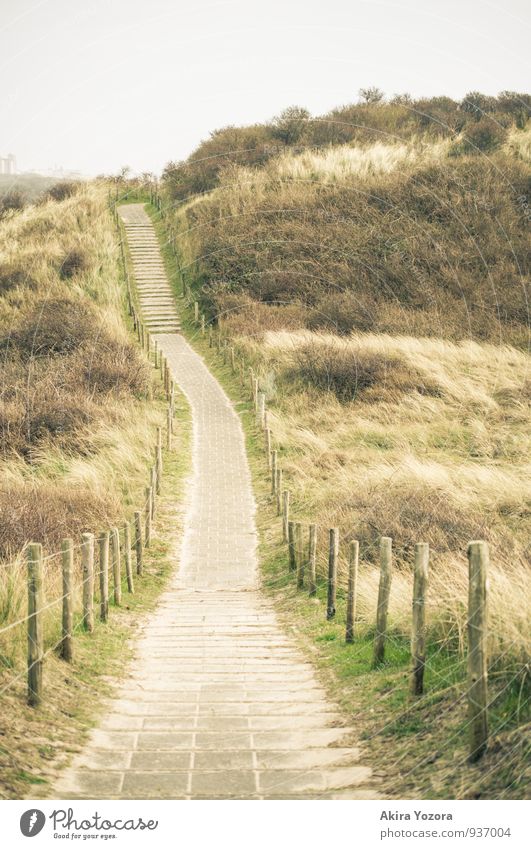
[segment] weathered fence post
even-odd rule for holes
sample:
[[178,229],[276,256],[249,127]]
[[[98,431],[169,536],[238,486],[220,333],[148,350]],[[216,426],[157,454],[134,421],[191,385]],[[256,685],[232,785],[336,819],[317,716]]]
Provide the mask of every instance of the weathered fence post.
[[289,571],[295,571],[296,569],[295,540],[295,534],[294,530],[295,524],[293,521],[288,521],[288,557]]
[[281,468],[277,468],[276,483],[277,514],[279,517],[282,513],[282,495],[283,477],[283,473]]
[[265,402],[266,398],[264,392],[258,392],[257,408],[256,415],[256,422],[259,427],[263,430],[265,423]]
[[345,639],[347,643],[354,643],[354,631],[356,615],[357,589],[359,554],[359,542],[355,540],[351,542],[349,549],[349,563],[346,620],[346,632]]
[[374,642],[374,648],[373,665],[376,666],[383,662],[385,653],[385,646],[387,626],[387,620],[390,596],[390,592],[392,579],[392,539],[388,537],[382,537],[380,541],[380,575],[377,608],[375,641]]
[[134,585],[132,569],[131,546],[131,538],[129,521],[124,523],[124,553],[126,577],[128,590],[129,593],[134,593]]
[[194,301],[194,322],[197,324],[199,320],[199,306],[197,301]]
[[142,550],[142,533],[141,512],[136,510],[134,514],[135,532],[136,565],[137,575],[141,576],[143,571]]
[[154,464],[150,470],[150,485],[152,497],[151,498],[151,518],[154,519],[156,511],[156,500],[155,496],[156,492],[156,465]]
[[62,588],[63,592],[62,607],[62,637],[60,653],[62,658],[67,662],[71,662],[73,657],[73,598],[72,594],[73,580],[73,539],[63,539],[61,544],[62,558]]
[[265,452],[266,452],[268,471],[271,467],[271,429],[266,427],[265,434]]
[[27,552],[28,580],[28,618],[27,622],[28,632],[28,694],[27,698],[29,706],[38,706],[42,698],[43,650],[43,627],[42,618],[43,596],[43,572],[42,545],[38,543],[33,543],[28,546]]
[[303,528],[301,522],[296,522],[294,532],[295,554],[297,574],[297,589],[303,589],[304,585],[304,579],[305,565],[303,549]]
[[205,334],[205,318],[204,314],[201,314],[201,335],[204,336]]
[[93,601],[94,595],[94,534],[85,532],[82,536],[81,552],[82,558],[83,594],[83,625],[86,631],[92,632],[94,628]]
[[100,533],[98,538],[99,556],[99,573],[100,595],[100,620],[105,623],[108,619],[108,605],[109,583],[108,579],[109,569],[109,533],[105,531]]
[[487,683],[487,573],[489,565],[489,551],[487,543],[483,541],[472,541],[468,546],[469,578],[468,621],[468,708],[470,735],[470,749],[469,760],[473,762],[479,760],[486,750],[488,742]]
[[161,490],[162,472],[163,468],[162,459],[162,429],[159,425],[157,428],[156,459],[156,490],[157,494],[160,494]]
[[145,491],[146,498],[145,517],[145,547],[150,548],[151,538],[152,510],[152,491],[151,487],[147,487]]
[[418,543],[415,547],[414,576],[412,611],[412,624],[411,645],[412,663],[411,692],[414,696],[423,694],[426,647],[425,622],[425,608],[428,576],[429,556],[429,543]]
[[315,596],[317,591],[316,580],[316,550],[317,530],[315,524],[309,524],[309,531],[308,562],[308,592],[310,597]]
[[337,565],[339,549],[339,532],[338,528],[332,528],[329,532],[329,550],[328,573],[327,613],[327,619],[330,620],[335,617],[336,609],[337,573]]
[[167,422],[166,447],[169,452],[172,448],[172,417],[171,406],[168,406],[167,417]]
[[276,494],[276,482],[277,460],[277,450],[273,450],[271,453],[271,490],[272,494]]
[[112,528],[110,537],[111,543],[112,566],[113,578],[113,592],[114,602],[117,607],[121,604],[121,571],[120,550],[119,531],[117,527]]
[[282,501],[283,511],[282,518],[283,540],[284,542],[288,542],[288,530],[290,506],[290,494],[289,490],[284,490],[282,494],[283,499]]
[[253,381],[253,403],[255,411],[257,410],[258,405],[258,401],[259,383],[257,378],[255,377]]

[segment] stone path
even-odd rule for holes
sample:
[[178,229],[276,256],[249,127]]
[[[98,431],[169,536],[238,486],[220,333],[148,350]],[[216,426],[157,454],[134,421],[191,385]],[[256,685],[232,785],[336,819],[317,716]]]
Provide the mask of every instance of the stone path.
[[[351,743],[352,734],[316,679],[312,667],[280,629],[271,605],[258,588],[254,502],[241,425],[232,405],[204,363],[179,334],[162,334],[155,336],[170,365],[175,380],[189,399],[193,415],[193,478],[178,572],[155,610],[142,627],[128,679],[122,683],[103,720],[84,749],[53,789],[54,798],[189,798],[229,799],[376,798],[369,768],[358,764],[359,752]],[[141,226],[147,235],[151,226],[142,205],[128,205],[120,209],[128,234]],[[158,264],[160,253],[152,239],[148,259]]]

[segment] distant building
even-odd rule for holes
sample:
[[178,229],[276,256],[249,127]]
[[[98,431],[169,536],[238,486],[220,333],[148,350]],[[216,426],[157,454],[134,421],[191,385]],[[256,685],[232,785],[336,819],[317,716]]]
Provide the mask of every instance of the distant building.
[[16,172],[16,158],[14,154],[8,154],[7,157],[0,156],[0,174],[10,175],[14,175]]

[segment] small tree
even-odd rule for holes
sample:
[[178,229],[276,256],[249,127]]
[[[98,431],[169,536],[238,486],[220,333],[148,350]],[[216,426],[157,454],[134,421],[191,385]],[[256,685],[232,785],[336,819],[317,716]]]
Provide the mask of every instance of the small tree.
[[383,91],[377,87],[373,86],[368,88],[360,88],[358,93],[360,97],[365,103],[370,104],[374,104],[379,103],[383,101],[385,95]]

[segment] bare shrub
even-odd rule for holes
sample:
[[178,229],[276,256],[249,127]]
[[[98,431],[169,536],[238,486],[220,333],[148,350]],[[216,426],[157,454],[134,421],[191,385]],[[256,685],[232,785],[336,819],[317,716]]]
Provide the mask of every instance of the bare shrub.
[[23,317],[18,325],[3,339],[4,345],[16,347],[22,356],[48,356],[52,354],[65,354],[74,350],[88,339],[96,335],[101,321],[94,307],[87,301],[75,300],[68,298],[53,298],[38,301]]
[[87,255],[83,252],[77,249],[69,251],[64,257],[61,262],[59,269],[60,276],[64,279],[69,279],[78,274],[86,270],[89,266]]
[[93,490],[73,487],[66,488],[59,483],[32,483],[22,486],[1,486],[0,491],[0,559],[7,559],[19,553],[28,540],[42,542],[48,551],[58,550],[62,539],[67,536],[79,536],[82,532],[91,531],[100,526],[109,526],[120,514],[120,505],[116,498],[109,493],[96,494]]
[[[297,349],[295,353],[296,369],[294,374],[318,389],[333,393],[342,402],[346,403],[354,400],[360,393],[364,393],[364,399],[377,401],[401,393],[416,391],[422,394],[438,395],[441,391],[434,381],[422,375],[397,354],[385,354],[349,348],[323,343],[309,343]],[[368,390],[372,390],[369,396]]]
[[74,181],[62,181],[48,189],[43,199],[49,199],[57,201],[62,201],[76,194],[81,183]]

